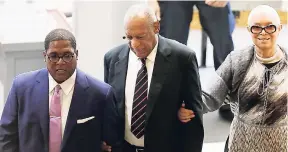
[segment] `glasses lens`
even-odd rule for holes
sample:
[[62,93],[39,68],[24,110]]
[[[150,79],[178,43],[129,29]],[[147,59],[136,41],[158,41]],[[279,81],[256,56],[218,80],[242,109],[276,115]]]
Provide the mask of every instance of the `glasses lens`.
[[66,62],[70,62],[72,60],[73,56],[74,55],[69,54],[65,54],[67,55],[64,55],[62,59]]
[[51,62],[58,62],[59,58],[57,55],[53,54],[52,54],[48,56]]
[[264,29],[266,30],[264,31],[270,34],[275,32],[276,30],[276,26],[274,25],[270,25],[268,27],[267,25]]
[[253,34],[257,34],[261,33],[262,29],[262,27],[258,26],[251,26],[251,29],[250,29]]

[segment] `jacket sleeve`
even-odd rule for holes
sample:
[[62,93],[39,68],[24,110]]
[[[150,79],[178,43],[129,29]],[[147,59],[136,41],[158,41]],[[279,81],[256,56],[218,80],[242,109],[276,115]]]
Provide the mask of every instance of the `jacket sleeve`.
[[202,110],[201,85],[200,81],[198,65],[195,53],[191,52],[186,63],[185,74],[183,84],[184,82],[184,88],[183,93],[184,91],[184,97],[185,107],[193,110],[195,114],[195,118],[194,118],[190,121],[187,123],[181,123],[181,134],[182,132],[181,138],[183,146],[183,152],[200,152],[202,148],[203,141],[204,135],[203,128],[202,115]]
[[232,81],[232,65],[231,54],[229,54],[226,58],[225,60],[217,70],[217,71],[212,74],[207,85],[203,86],[202,94],[203,106],[203,112],[205,113],[214,111],[220,108],[231,89]]
[[121,120],[118,112],[116,104],[116,100],[114,92],[112,88],[113,87],[111,87],[106,97],[105,107],[104,109],[103,136],[103,141],[105,141],[108,145],[112,146],[112,152],[121,152],[122,150],[122,144],[123,140],[120,135],[121,134],[121,130],[119,129],[123,128],[119,125],[121,125],[120,120]]
[[109,74],[109,70],[108,59],[107,54],[105,54],[104,59],[104,82],[108,83]]
[[19,146],[18,127],[18,105],[17,86],[17,79],[15,79],[13,83],[7,99],[5,105],[0,122],[0,152],[19,152]]

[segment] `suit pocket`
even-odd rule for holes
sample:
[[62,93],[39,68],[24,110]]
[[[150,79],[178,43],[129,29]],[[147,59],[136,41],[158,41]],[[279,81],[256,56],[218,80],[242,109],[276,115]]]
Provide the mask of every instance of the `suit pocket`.
[[78,119],[77,122],[77,124],[82,124],[92,120],[96,117],[92,116],[87,118],[82,119]]
[[93,135],[94,137],[96,133],[97,135],[97,133],[99,129],[98,129],[100,125],[100,124],[96,119],[96,118],[89,120],[83,123],[77,123],[75,126],[74,131],[74,135],[78,136],[76,137],[82,140],[87,140],[85,139],[93,138]]

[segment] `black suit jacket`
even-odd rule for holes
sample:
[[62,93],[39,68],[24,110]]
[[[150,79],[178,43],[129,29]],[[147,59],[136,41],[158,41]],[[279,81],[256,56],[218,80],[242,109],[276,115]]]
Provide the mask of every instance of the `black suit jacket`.
[[[202,121],[202,108],[201,89],[199,77],[197,60],[194,52],[184,45],[172,40],[159,36],[159,41],[150,87],[148,98],[148,104],[146,110],[145,143],[145,152],[201,152],[202,148],[204,133]],[[117,104],[121,118],[121,127],[119,131],[124,139],[125,121],[125,88],[129,54],[130,53],[128,44],[123,44],[113,49],[106,54],[104,59],[105,77],[105,82],[111,85],[115,90],[117,100]],[[195,113],[196,117],[186,124],[180,122],[177,116],[177,113],[183,101],[185,102],[187,108],[192,109]]]

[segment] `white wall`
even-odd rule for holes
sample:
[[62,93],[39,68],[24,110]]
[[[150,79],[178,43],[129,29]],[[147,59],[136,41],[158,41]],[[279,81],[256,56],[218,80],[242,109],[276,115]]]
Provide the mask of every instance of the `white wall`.
[[264,4],[268,5],[276,9],[282,9],[283,6],[282,3],[287,0],[262,0],[264,1],[260,0],[231,0],[231,8],[234,10],[250,10],[259,5]]
[[282,10],[288,12],[288,1],[286,0],[282,0]]
[[4,105],[4,83],[6,79],[5,75],[6,73],[5,74],[6,68],[6,63],[4,61],[4,54],[1,48],[2,48],[1,45],[1,36],[0,39],[0,116],[1,116]]
[[134,4],[143,2],[142,0],[134,1],[110,1],[76,1],[74,4],[74,9],[73,13],[74,17],[74,31],[78,42],[77,43],[79,47],[79,58],[78,67],[85,72],[99,79],[103,80],[104,76],[103,61],[104,55],[107,51],[116,46],[127,41],[122,39],[124,35],[123,21],[124,15],[128,7]]

